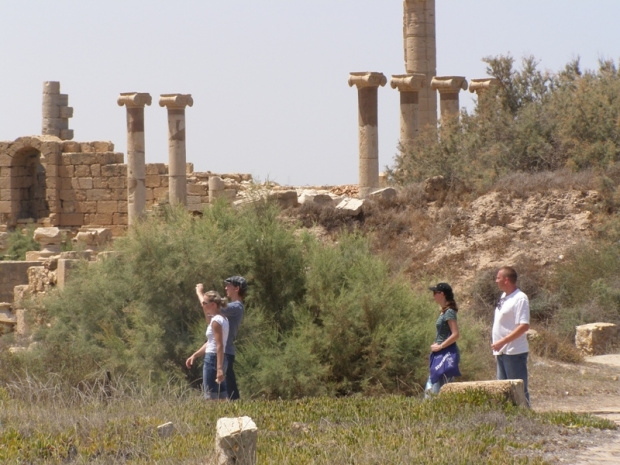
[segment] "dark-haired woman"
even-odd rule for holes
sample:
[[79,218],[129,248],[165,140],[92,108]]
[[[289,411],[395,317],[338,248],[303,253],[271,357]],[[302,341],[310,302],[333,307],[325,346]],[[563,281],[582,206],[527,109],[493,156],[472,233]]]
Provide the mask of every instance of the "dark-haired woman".
[[203,386],[206,399],[214,400],[221,399],[227,399],[228,395],[225,383],[226,362],[224,354],[224,348],[226,344],[229,331],[229,324],[227,319],[222,313],[221,309],[227,307],[227,300],[222,298],[216,291],[209,291],[203,295],[201,302],[205,318],[208,324],[206,334],[207,342],[186,360],[186,367],[190,369],[196,359],[204,354],[203,381]]
[[[455,301],[453,291],[450,285],[446,283],[440,283],[435,286],[429,288],[433,293],[434,300],[440,307],[441,312],[436,322],[436,337],[434,342],[430,348],[433,353],[441,351],[453,345],[456,352],[457,364],[459,357],[459,350],[456,342],[459,337],[459,330],[457,322],[457,317],[458,307]],[[430,397],[430,394],[437,394],[443,385],[453,381],[453,377],[442,375],[437,381],[433,382],[429,376],[425,389],[425,398]]]

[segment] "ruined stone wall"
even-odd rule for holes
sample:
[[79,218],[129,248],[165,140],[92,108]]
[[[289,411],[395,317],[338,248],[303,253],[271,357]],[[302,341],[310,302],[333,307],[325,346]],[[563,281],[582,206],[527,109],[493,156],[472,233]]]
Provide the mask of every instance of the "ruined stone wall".
[[[0,224],[12,227],[31,222],[40,226],[76,229],[86,226],[109,228],[114,236],[122,235],[128,226],[128,195],[127,166],[124,162],[124,153],[114,152],[114,145],[110,142],[85,142],[63,141],[51,136],[31,136],[17,139],[13,142],[0,142]],[[194,173],[192,163],[186,163],[186,207],[192,211],[202,211],[209,202],[209,179],[218,178],[216,197],[223,196],[233,200],[239,190],[241,181],[251,181],[251,175],[244,174],[218,175],[211,173]],[[159,204],[169,203],[169,165],[161,163],[146,164],[146,208],[150,209]]]
[[60,209],[58,218],[52,220],[52,224],[62,227],[73,226],[94,225],[108,227],[118,231],[124,228],[127,223],[127,202],[126,167],[123,163],[124,154],[113,152],[113,144],[108,142],[77,143],[69,142],[64,144],[63,151],[60,157],[58,171]]
[[14,298],[14,287],[20,285],[28,284],[28,268],[40,265],[40,262],[36,261],[0,261],[0,302],[7,302],[12,303]]

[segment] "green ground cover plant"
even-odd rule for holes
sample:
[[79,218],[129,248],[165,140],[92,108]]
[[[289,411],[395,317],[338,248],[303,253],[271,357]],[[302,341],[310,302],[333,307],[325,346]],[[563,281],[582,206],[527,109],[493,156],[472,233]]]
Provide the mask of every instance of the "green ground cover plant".
[[[257,400],[228,403],[206,403],[193,391],[171,387],[166,390],[112,386],[110,391],[57,393],[33,403],[34,391],[50,389],[51,385],[42,386],[32,382],[8,385],[0,391],[0,460],[3,464],[84,463],[97,464],[126,463],[197,464],[214,459],[214,435],[217,419],[224,417],[250,416],[258,426],[258,464],[366,464],[383,463],[398,464],[475,463],[486,464],[545,463],[575,435],[597,435],[597,431],[617,428],[612,422],[587,415],[553,412],[542,414],[516,407],[481,392],[447,395],[428,401],[406,396],[350,397],[318,397],[293,400]],[[157,426],[170,421],[175,425],[175,433],[169,438],[160,438],[156,431]]]

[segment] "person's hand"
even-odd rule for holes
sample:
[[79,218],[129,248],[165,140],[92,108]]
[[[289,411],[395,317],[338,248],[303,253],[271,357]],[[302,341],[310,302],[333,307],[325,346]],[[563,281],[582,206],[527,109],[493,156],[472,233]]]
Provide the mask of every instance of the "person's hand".
[[186,368],[189,369],[192,367],[194,359],[193,355],[187,359],[185,365],[186,363]]
[[196,290],[197,294],[203,293],[204,287],[202,283],[198,283],[196,286]]
[[431,350],[432,352],[436,352],[441,350],[441,348],[440,344],[434,343],[431,346]]
[[217,372],[216,380],[218,384],[220,384],[224,382],[225,378],[225,376],[222,369],[218,369]]

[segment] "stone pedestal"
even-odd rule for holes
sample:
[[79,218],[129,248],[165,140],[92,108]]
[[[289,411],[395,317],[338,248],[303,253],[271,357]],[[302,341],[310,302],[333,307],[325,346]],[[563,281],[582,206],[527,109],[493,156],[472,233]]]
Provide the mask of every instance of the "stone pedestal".
[[440,97],[440,108],[441,118],[444,118],[458,116],[460,111],[459,102],[459,92],[462,90],[467,90],[468,84],[465,77],[457,76],[444,76],[442,77],[433,77],[431,83],[431,87],[435,90],[439,91]]
[[60,229],[56,227],[45,227],[43,228],[37,228],[34,232],[34,240],[40,244],[41,249],[37,254],[39,258],[43,258],[61,254],[62,235]]
[[43,83],[42,126],[42,134],[55,136],[63,140],[69,140],[73,139],[73,130],[68,129],[68,121],[73,115],[73,108],[68,106],[68,95],[64,94],[60,94],[60,82],[48,81]]
[[[421,73],[426,76],[428,83],[436,73],[436,37],[435,14],[435,0],[406,0],[402,3],[404,8],[403,23],[403,32],[405,67],[407,74]],[[419,92],[420,124],[421,129],[428,125],[435,127],[437,123],[437,103],[436,92],[430,87],[425,87]]]
[[420,128],[419,92],[428,85],[425,74],[408,74],[406,75],[393,75],[390,82],[391,87],[398,90],[400,94],[400,143],[403,149],[410,147],[418,136]]
[[146,176],[145,159],[144,107],[146,105],[151,105],[152,99],[149,93],[121,93],[117,100],[119,106],[125,105],[127,109],[127,191],[128,213],[128,225],[131,226],[137,218],[144,214],[146,203],[146,193],[145,180]]
[[356,72],[350,74],[348,81],[350,87],[356,86],[358,90],[358,113],[359,135],[359,198],[364,198],[373,190],[379,188],[378,138],[378,87],[386,85],[387,79],[382,73],[374,72]]
[[167,108],[168,112],[169,162],[169,200],[172,205],[180,204],[187,205],[186,181],[186,142],[185,107],[189,106],[193,106],[193,100],[190,94],[162,94],[159,101],[159,105]]
[[245,416],[237,418],[221,418],[217,421],[216,450],[216,461],[217,465],[256,465],[257,460],[256,449],[258,430],[255,424],[250,417]]

